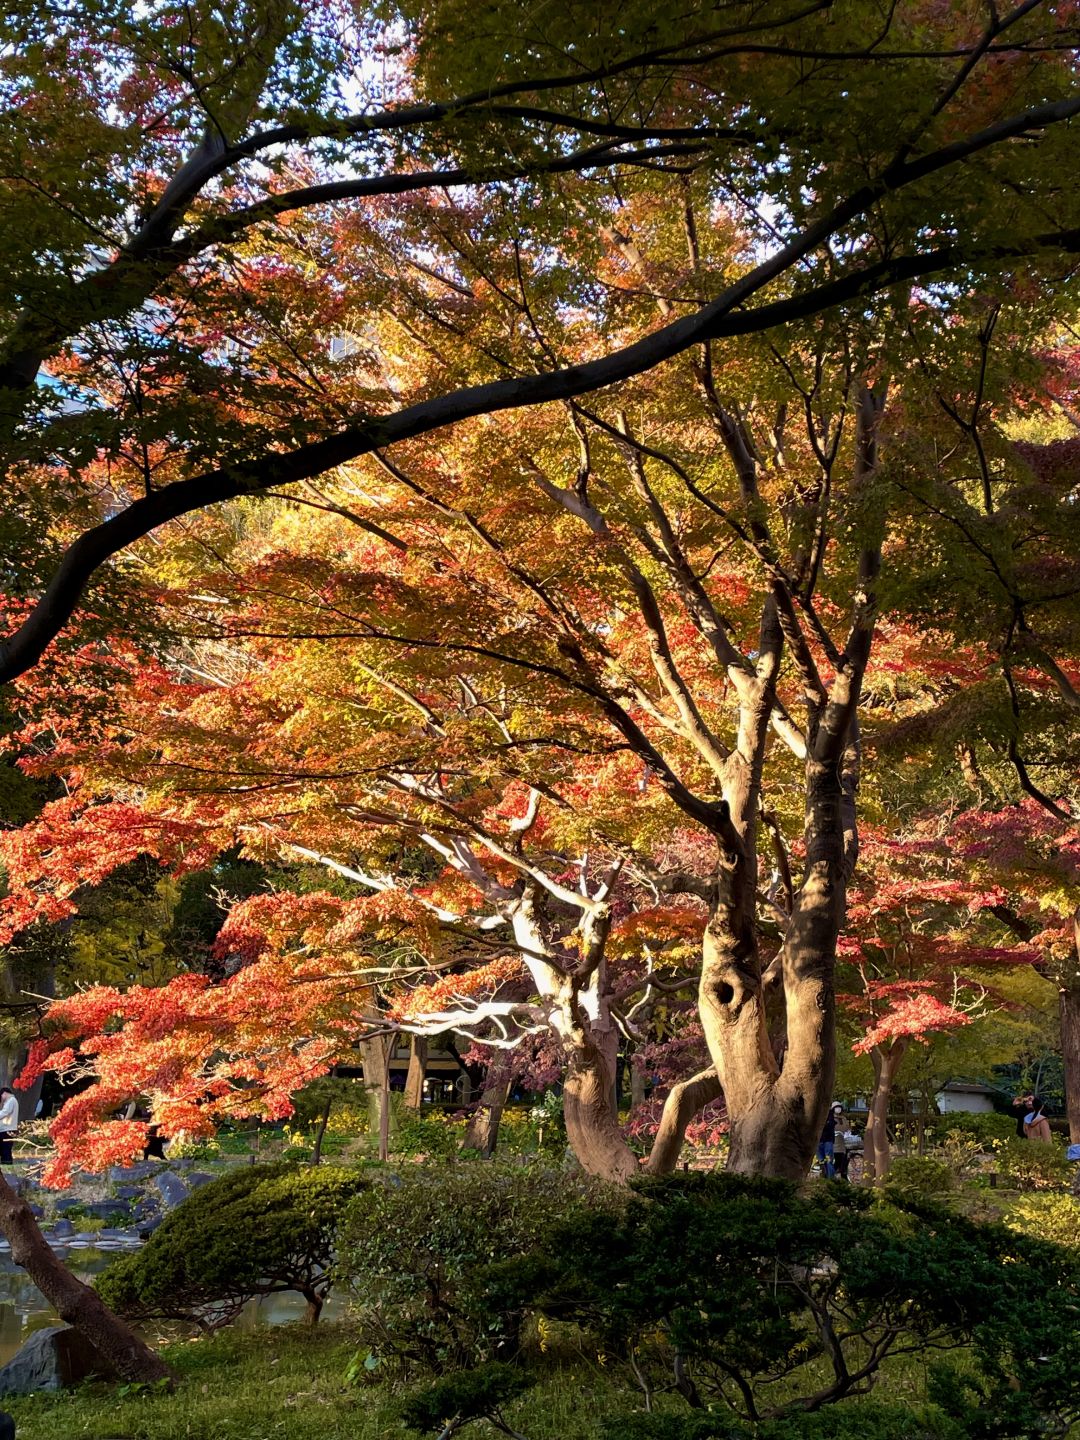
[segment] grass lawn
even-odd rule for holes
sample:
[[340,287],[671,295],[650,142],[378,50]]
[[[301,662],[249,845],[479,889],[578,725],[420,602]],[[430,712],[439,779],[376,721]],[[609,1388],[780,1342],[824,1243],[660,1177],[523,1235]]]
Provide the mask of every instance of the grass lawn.
[[[396,1397],[385,1384],[347,1384],[344,1374],[357,1349],[348,1324],[319,1326],[313,1333],[302,1326],[280,1326],[245,1335],[234,1333],[172,1345],[165,1353],[181,1377],[175,1394],[121,1394],[100,1385],[66,1394],[0,1401],[16,1420],[18,1440],[279,1440],[379,1440],[416,1434],[405,1431],[396,1415]],[[608,1411],[636,1408],[634,1400],[617,1391],[599,1367],[580,1362],[571,1370],[553,1369],[531,1392],[506,1410],[511,1423],[518,1422],[530,1440],[594,1440],[598,1416]],[[491,1435],[490,1427],[479,1424],[464,1434]]]

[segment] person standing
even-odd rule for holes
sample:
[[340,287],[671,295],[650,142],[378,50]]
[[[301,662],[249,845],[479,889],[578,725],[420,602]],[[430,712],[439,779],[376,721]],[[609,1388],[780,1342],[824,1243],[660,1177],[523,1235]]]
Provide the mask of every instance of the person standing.
[[1016,1097],[1011,1103],[1013,1109],[1017,1112],[1016,1121],[1016,1136],[1020,1139],[1026,1138],[1025,1125],[1025,1116],[1034,1108],[1035,1096],[1030,1094]]
[[825,1178],[833,1178],[835,1174],[834,1155],[836,1132],[836,1122],[835,1111],[831,1106],[817,1147],[817,1157],[822,1166],[822,1173]]
[[835,1172],[838,1178],[848,1181],[848,1174],[849,1155],[847,1148],[847,1132],[849,1128],[849,1123],[843,1112],[842,1107],[838,1102],[832,1106],[832,1112],[834,1123],[834,1154]]
[[19,1121],[19,1104],[17,1098],[9,1086],[0,1087],[0,1166],[13,1166],[13,1143],[16,1137]]
[[1024,1116],[1024,1136],[1029,1140],[1049,1143],[1052,1139],[1049,1123],[1044,1114],[1044,1103],[1038,1096],[1032,1097],[1032,1110]]

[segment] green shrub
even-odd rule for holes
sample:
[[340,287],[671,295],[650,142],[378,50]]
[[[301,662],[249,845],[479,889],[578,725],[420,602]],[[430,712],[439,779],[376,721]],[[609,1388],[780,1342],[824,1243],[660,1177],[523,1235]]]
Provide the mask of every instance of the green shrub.
[[421,1156],[427,1159],[451,1159],[460,1148],[465,1128],[462,1123],[438,1111],[412,1111],[402,1104],[396,1106],[396,1133],[393,1147],[397,1154]]
[[947,1159],[928,1156],[897,1156],[892,1160],[885,1184],[887,1189],[908,1192],[919,1195],[934,1196],[946,1193],[953,1187],[953,1172]]
[[528,1389],[532,1380],[519,1368],[496,1362],[490,1362],[475,1369],[457,1372],[409,1396],[401,1407],[401,1417],[405,1426],[427,1434],[437,1429],[447,1436],[476,1419],[488,1419],[508,1434],[500,1409]]
[[1080,1248],[1080,1199],[1068,1194],[1042,1194],[1030,1194],[1012,1205],[1004,1218],[1004,1222],[1010,1229],[1063,1246]]
[[934,1118],[927,1131],[937,1143],[941,1143],[950,1132],[957,1131],[976,1139],[985,1151],[990,1150],[995,1142],[1004,1143],[1016,1137],[1016,1118],[1005,1113],[989,1112],[979,1113],[951,1112]]
[[716,1413],[702,1414],[654,1414],[650,1413],[613,1416],[601,1421],[600,1440],[740,1440],[749,1433],[728,1416]]
[[[996,1226],[979,1226],[910,1192],[883,1197],[841,1186],[818,1186],[803,1194],[785,1183],[739,1176],[689,1174],[644,1184],[623,1212],[581,1212],[553,1231],[541,1251],[491,1267],[486,1292],[509,1309],[517,1282],[519,1303],[592,1332],[607,1355],[632,1358],[636,1379],[655,1393],[676,1388],[693,1403],[730,1408],[747,1420],[766,1415],[781,1384],[785,1400],[772,1410],[794,1415],[785,1434],[798,1435],[802,1408],[844,1401],[873,1384],[878,1367],[892,1353],[965,1350],[981,1388],[976,1406],[985,1435],[1028,1436],[1080,1418],[1080,1373],[1073,1360],[1080,1302],[1080,1258]],[[953,1416],[943,1434],[962,1424]]]
[[435,1372],[464,1367],[504,1355],[516,1343],[524,1307],[516,1295],[501,1309],[478,1277],[483,1268],[543,1245],[553,1225],[600,1194],[586,1179],[544,1165],[498,1164],[468,1160],[383,1174],[349,1203],[336,1270],[362,1303],[361,1321],[365,1338],[376,1355],[415,1363]]
[[1056,1142],[1036,1142],[1015,1138],[998,1149],[998,1169],[1009,1185],[1019,1190],[1045,1190],[1064,1186],[1070,1177],[1071,1168],[1065,1157],[1065,1150]]
[[601,1423],[600,1440],[789,1440],[963,1440],[966,1432],[934,1407],[889,1406],[863,1402],[833,1406],[821,1413],[801,1413],[765,1421],[751,1428],[717,1412],[676,1415],[641,1414],[609,1418]]
[[211,1330],[231,1321],[250,1298],[287,1291],[299,1292],[307,1300],[311,1319],[316,1318],[331,1284],[330,1262],[345,1204],[369,1182],[359,1171],[324,1167],[300,1169],[277,1165],[240,1167],[194,1192],[167,1217],[140,1252],[120,1258],[94,1283],[106,1304],[132,1319],[184,1319]]

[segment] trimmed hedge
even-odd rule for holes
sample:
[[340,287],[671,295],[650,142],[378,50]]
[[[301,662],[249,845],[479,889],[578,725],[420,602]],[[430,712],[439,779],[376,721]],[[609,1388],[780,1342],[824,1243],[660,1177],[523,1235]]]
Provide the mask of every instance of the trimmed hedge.
[[307,1168],[279,1165],[241,1167],[195,1191],[168,1216],[140,1252],[120,1258],[94,1282],[105,1304],[132,1320],[181,1319],[211,1330],[230,1322],[253,1297],[296,1291],[307,1300],[309,1319],[316,1320],[332,1283],[331,1263],[338,1230],[347,1203],[370,1183],[366,1175],[356,1170],[329,1167]]

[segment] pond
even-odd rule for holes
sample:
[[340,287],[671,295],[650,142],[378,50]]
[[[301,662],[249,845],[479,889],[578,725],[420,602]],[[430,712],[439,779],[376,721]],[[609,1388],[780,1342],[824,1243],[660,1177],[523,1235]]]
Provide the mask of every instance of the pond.
[[[15,1265],[6,1247],[0,1250],[0,1365],[7,1363],[34,1330],[59,1322],[55,1312],[21,1268]],[[91,1236],[54,1249],[56,1253],[79,1278],[87,1282],[107,1267],[117,1256],[139,1246],[136,1240],[104,1241],[95,1244]],[[246,1331],[302,1319],[305,1309],[304,1300],[298,1295],[286,1294],[250,1301],[234,1324]],[[330,1320],[339,1308],[331,1296],[323,1315]]]

